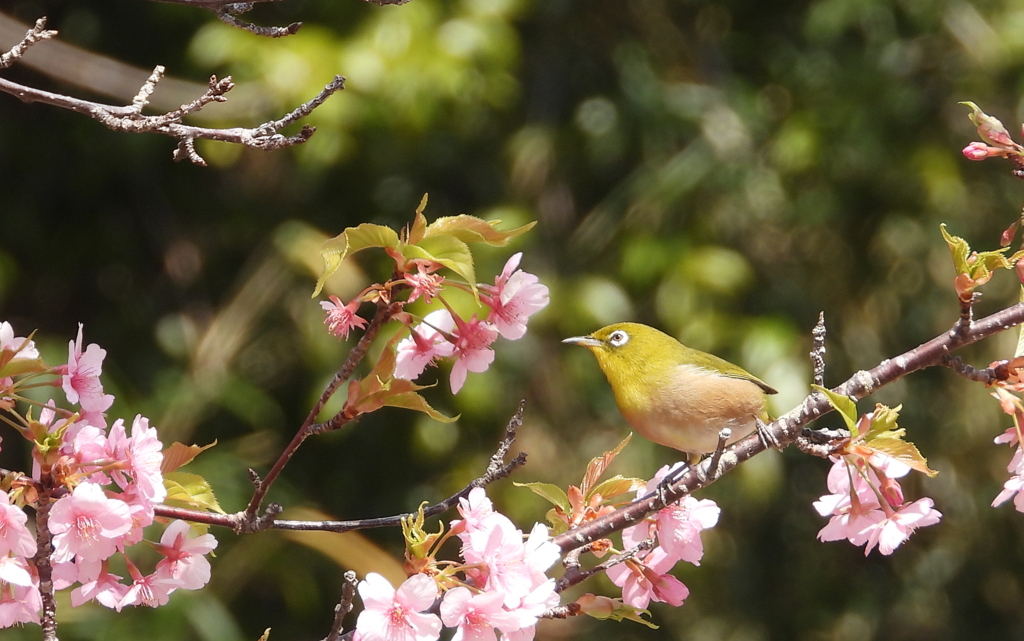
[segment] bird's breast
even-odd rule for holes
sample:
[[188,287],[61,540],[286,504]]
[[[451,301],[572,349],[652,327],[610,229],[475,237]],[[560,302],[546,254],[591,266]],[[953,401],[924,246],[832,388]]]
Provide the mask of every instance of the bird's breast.
[[622,413],[635,430],[652,441],[681,451],[707,453],[716,449],[720,429],[727,427],[732,430],[730,443],[752,432],[756,425],[755,417],[765,418],[765,394],[755,383],[742,379],[723,376],[710,370],[688,365],[680,365],[672,372],[671,376],[646,390],[646,402],[637,402],[638,398],[617,400]]

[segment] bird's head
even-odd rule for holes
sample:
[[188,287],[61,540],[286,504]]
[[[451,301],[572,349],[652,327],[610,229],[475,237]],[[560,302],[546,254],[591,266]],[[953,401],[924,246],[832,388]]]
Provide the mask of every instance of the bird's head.
[[622,377],[634,376],[642,372],[658,371],[659,366],[669,367],[678,362],[680,344],[673,338],[654,328],[636,323],[616,323],[600,329],[588,335],[563,339],[563,343],[580,345],[590,349],[597,359],[600,366],[610,380]]

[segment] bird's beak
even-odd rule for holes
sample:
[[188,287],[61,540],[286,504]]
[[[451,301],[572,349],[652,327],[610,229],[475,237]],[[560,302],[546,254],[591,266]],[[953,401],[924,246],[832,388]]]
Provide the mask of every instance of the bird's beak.
[[570,337],[562,340],[562,343],[582,345],[588,347],[597,347],[602,345],[601,341],[596,339],[591,336],[577,336],[575,337]]

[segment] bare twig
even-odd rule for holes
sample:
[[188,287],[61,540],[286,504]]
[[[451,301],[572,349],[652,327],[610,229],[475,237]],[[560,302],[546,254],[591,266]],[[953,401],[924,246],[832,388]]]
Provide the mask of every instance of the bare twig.
[[794,443],[801,452],[827,459],[841,445],[851,437],[848,430],[814,429],[804,428],[799,436],[795,439]]
[[1005,360],[997,362],[992,367],[980,369],[964,363],[959,357],[947,354],[943,358],[941,364],[951,369],[964,378],[988,385],[998,382],[1007,380],[1015,369],[1010,367],[1011,361]]
[[[566,551],[605,537],[637,522],[654,512],[707,485],[748,459],[765,450],[767,446],[756,433],[731,445],[723,454],[716,475],[710,474],[710,460],[703,461],[685,474],[674,484],[663,492],[655,492],[609,514],[554,537],[553,542]],[[957,331],[959,326],[899,356],[884,361],[870,371],[860,371],[831,391],[857,400],[873,393],[879,388],[918,370],[942,364],[946,354],[962,346],[976,342],[1024,322],[1024,303],[1012,306],[973,323],[965,331]],[[804,427],[812,421],[834,410],[823,393],[815,392],[807,397],[801,404],[772,423],[767,427],[779,443],[785,445],[797,441],[803,434]]]
[[[478,487],[483,487],[501,478],[507,477],[517,468],[525,464],[526,454],[521,452],[509,462],[504,462],[503,457],[515,439],[516,430],[522,425],[523,403],[507,424],[505,434],[489,464],[485,474],[471,482],[457,493],[434,505],[424,508],[423,513],[425,517],[434,516],[445,512],[458,504],[459,499],[467,497],[472,490]],[[337,532],[397,526],[401,524],[402,519],[416,515],[411,512],[392,516],[345,521],[298,521],[276,520],[269,525],[273,529],[326,531]]]
[[274,38],[282,37],[295,34],[302,26],[302,22],[294,22],[284,27],[270,27],[258,26],[252,23],[239,19],[235,14],[250,10],[253,6],[252,3],[236,3],[245,7],[244,11],[240,11],[233,8],[215,9],[215,13],[220,20],[228,25],[248,31],[257,35]]
[[46,17],[42,17],[37,20],[35,24],[26,34],[22,40],[6,53],[0,55],[0,69],[7,68],[23,55],[28,48],[41,41],[52,38],[57,35],[58,31],[45,29],[46,21]]
[[973,319],[973,305],[981,296],[980,292],[972,292],[966,300],[962,297],[958,297],[959,307],[959,319],[957,324],[952,331],[959,335],[966,334],[970,329]]
[[[205,166],[205,162],[195,150],[194,140],[203,139],[240,144],[265,151],[281,149],[303,143],[311,137],[316,128],[305,126],[296,135],[286,136],[277,132],[281,129],[308,115],[334,93],[344,88],[345,77],[337,76],[316,96],[279,120],[269,121],[254,128],[240,128],[217,129],[182,124],[181,119],[213,102],[222,102],[226,100],[225,94],[235,86],[229,77],[219,80],[212,76],[207,91],[197,99],[165,114],[145,117],[141,112],[165,70],[158,66],[128,106],[117,106],[83,100],[31,87],[0,78],[0,92],[11,94],[25,102],[39,102],[81,113],[95,119],[114,131],[134,133],[157,133],[172,136],[180,142],[173,155],[175,160],[187,159],[196,164]],[[51,37],[55,33],[42,30],[45,20],[41,18],[21,42],[0,58],[0,68],[7,66],[23,54],[28,47],[41,40]]]
[[824,313],[820,311],[818,321],[812,331],[813,345],[810,355],[813,369],[813,381],[815,385],[824,386],[824,377],[825,363],[824,356],[826,351],[825,344],[826,330],[824,320]]
[[344,619],[347,614],[352,610],[356,591],[357,579],[355,571],[348,570],[343,575],[344,581],[341,600],[335,608],[335,617],[331,628],[328,635],[322,641],[337,641],[341,637]]
[[646,539],[632,548],[586,570],[579,570],[578,565],[574,568],[568,568],[564,575],[557,581],[555,591],[561,592],[589,578],[610,568],[635,558],[642,552],[654,549],[654,539]]
[[[269,529],[342,532],[400,525],[403,518],[415,515],[410,513],[384,517],[344,521],[300,521],[275,519],[282,509],[276,504],[269,504],[263,517],[245,511],[229,514],[218,514],[160,505],[154,509],[158,516],[185,520],[231,528],[237,533],[261,531]],[[507,463],[502,459],[516,437],[516,430],[522,425],[523,403],[509,421],[503,438],[483,475],[471,482],[457,493],[434,505],[424,508],[423,513],[425,517],[435,516],[450,509],[477,487],[482,487],[507,476],[526,463],[526,454],[521,452]],[[268,480],[261,481],[257,478],[254,482],[257,488],[257,494],[264,495]]]

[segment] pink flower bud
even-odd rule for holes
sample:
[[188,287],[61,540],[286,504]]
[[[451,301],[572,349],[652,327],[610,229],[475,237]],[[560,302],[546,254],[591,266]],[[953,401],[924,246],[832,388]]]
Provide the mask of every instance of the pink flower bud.
[[971,160],[978,161],[983,160],[989,157],[999,155],[1004,152],[996,148],[991,147],[981,142],[972,142],[962,150],[964,156]]

